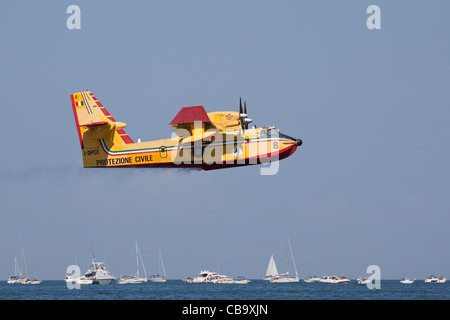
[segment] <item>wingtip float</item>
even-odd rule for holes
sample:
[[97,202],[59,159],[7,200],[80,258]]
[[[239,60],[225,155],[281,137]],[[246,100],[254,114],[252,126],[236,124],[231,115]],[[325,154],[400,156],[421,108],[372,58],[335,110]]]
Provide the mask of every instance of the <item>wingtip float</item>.
[[240,100],[239,112],[228,111],[207,113],[202,106],[183,107],[170,123],[174,130],[170,139],[141,142],[134,142],[125,131],[126,124],[115,120],[95,96],[89,91],[84,91],[71,94],[72,106],[81,147],[84,167],[194,167],[206,170],[267,163],[280,160],[292,155],[302,143],[301,139],[296,139],[281,133],[274,127],[248,127],[252,120],[248,117],[246,103]]

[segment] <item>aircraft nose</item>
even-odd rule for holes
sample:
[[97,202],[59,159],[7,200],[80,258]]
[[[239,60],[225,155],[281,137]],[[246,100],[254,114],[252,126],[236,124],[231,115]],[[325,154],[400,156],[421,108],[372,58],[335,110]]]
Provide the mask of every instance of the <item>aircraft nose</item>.
[[296,139],[296,144],[297,146],[301,146],[302,144],[302,140],[300,139]]

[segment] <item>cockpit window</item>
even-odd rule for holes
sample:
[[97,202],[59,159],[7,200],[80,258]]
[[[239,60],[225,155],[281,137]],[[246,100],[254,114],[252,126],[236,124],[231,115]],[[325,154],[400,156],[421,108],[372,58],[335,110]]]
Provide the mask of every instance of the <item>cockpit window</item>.
[[260,137],[267,137],[268,135],[266,130],[264,129],[260,129]]

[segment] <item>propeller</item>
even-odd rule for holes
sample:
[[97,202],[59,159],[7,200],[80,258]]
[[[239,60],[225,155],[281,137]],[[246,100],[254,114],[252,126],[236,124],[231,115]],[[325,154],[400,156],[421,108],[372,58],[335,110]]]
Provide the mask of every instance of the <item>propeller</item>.
[[247,129],[248,129],[249,123],[253,122],[252,121],[252,119],[248,118],[247,110],[246,105],[246,101],[244,101],[244,110],[242,107],[242,101],[240,97],[240,106],[239,110],[240,114],[239,114],[242,130]]

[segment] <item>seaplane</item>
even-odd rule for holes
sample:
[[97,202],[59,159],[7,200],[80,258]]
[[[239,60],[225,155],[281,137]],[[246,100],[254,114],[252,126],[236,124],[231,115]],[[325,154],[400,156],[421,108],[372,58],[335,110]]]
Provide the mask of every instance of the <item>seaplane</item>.
[[252,120],[248,117],[246,101],[239,100],[239,111],[223,111],[206,113],[203,106],[182,107],[170,124],[173,129],[171,137],[166,139],[142,142],[138,138],[137,142],[133,141],[125,131],[126,124],[115,120],[93,93],[89,91],[82,91],[70,95],[77,130],[82,153],[83,164],[85,168],[112,167],[187,167],[208,170],[269,163],[278,161],[292,155],[303,141],[281,133],[274,126],[248,128]]

